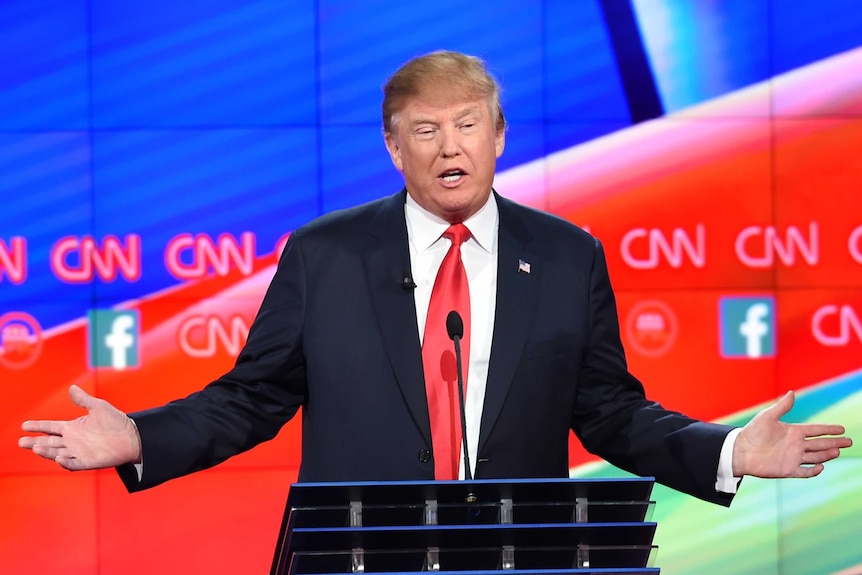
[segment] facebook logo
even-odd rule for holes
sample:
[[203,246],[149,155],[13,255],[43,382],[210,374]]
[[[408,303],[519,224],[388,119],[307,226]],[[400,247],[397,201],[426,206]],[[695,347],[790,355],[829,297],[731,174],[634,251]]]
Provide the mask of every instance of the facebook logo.
[[726,297],[720,299],[720,337],[721,353],[723,357],[755,359],[773,357],[775,353],[775,325],[774,314],[775,306],[773,297]]
[[95,368],[108,368],[119,370],[139,365],[138,349],[139,335],[139,312],[135,310],[116,311],[112,310],[90,310],[88,314],[89,324],[89,347],[90,367]]

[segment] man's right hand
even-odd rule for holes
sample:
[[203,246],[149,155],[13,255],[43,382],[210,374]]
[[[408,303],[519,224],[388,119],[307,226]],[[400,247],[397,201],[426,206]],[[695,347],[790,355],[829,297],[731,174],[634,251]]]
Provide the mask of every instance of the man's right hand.
[[88,411],[86,415],[70,421],[56,421],[48,420],[24,421],[21,430],[41,435],[21,437],[18,443],[20,447],[31,450],[37,455],[54,461],[66,469],[74,471],[107,468],[129,463],[139,463],[142,457],[140,436],[132,420],[125,414],[106,401],[92,396],[77,386],[71,385],[69,393],[74,404]]

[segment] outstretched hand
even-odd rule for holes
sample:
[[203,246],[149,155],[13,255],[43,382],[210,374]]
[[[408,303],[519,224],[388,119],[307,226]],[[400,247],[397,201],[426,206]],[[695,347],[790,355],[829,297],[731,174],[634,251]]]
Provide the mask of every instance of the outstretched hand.
[[803,478],[814,477],[823,471],[824,463],[838,457],[841,449],[852,446],[851,438],[840,436],[846,432],[844,426],[828,424],[790,424],[781,422],[780,418],[790,411],[794,403],[794,394],[790,390],[778,402],[758,413],[741,431],[734,446],[733,459],[733,474],[737,477],[748,475],[765,478]]
[[141,446],[140,437],[134,424],[128,416],[106,401],[92,396],[73,384],[69,391],[72,403],[87,410],[87,414],[70,421],[54,421],[50,420],[24,421],[21,430],[42,435],[21,437],[18,443],[20,447],[31,450],[37,455],[54,461],[64,468],[74,471],[107,468],[127,463],[139,462],[141,458]]

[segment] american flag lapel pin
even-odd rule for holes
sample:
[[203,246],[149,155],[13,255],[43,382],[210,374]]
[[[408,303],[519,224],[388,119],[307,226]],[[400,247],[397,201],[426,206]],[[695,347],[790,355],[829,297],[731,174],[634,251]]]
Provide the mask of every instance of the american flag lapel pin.
[[518,267],[518,271],[530,274],[531,270],[531,264],[522,259],[519,259]]

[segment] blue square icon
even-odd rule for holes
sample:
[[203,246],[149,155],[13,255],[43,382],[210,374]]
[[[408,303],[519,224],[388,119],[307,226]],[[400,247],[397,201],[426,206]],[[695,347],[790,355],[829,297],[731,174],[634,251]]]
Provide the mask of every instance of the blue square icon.
[[775,306],[774,297],[764,296],[762,297],[725,297],[720,299],[719,306],[720,344],[722,357],[755,359],[775,357],[776,351]]
[[103,368],[121,370],[139,366],[139,355],[140,329],[139,314],[137,310],[90,310],[88,314],[89,324],[89,349],[90,367],[95,368]]

